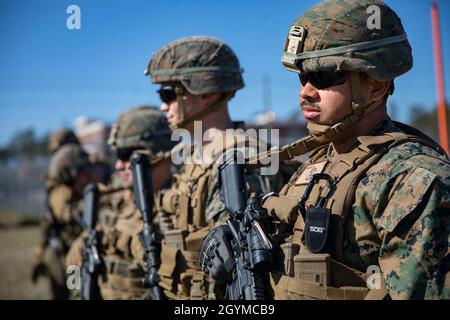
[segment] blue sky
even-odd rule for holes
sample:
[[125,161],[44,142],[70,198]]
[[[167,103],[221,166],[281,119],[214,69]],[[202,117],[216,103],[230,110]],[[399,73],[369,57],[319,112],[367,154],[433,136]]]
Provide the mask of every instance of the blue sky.
[[[244,76],[246,87],[238,93],[230,105],[231,116],[237,120],[246,120],[262,109],[263,99],[262,85],[264,76],[270,76],[272,109],[281,117],[297,111],[299,85],[297,75],[285,71],[280,61],[284,40],[292,21],[318,1],[302,0],[263,1],[251,0],[208,1],[204,0],[174,1],[74,0],[69,1],[33,0],[0,0],[0,144],[6,143],[18,129],[32,127],[40,134],[65,126],[72,126],[75,118],[83,114],[112,122],[121,112],[133,106],[146,103],[158,105],[157,86],[142,74],[152,54],[167,42],[189,35],[209,35],[217,37],[228,43],[238,56],[245,71]],[[409,112],[411,105],[420,104],[429,109],[436,104],[436,97],[429,0],[388,0],[387,2],[401,17],[413,48],[414,68],[396,81],[396,92],[390,101],[396,105],[395,118],[407,122],[410,116]],[[447,98],[450,91],[450,2],[445,0],[439,0]],[[81,7],[81,30],[66,29],[67,8],[71,3]]]

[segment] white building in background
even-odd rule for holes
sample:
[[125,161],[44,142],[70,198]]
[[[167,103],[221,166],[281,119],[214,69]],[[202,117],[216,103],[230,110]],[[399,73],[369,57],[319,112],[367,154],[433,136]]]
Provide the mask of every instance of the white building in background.
[[108,137],[109,135],[110,127],[111,126],[100,120],[94,119],[90,119],[85,116],[79,116],[75,121],[75,128],[76,134],[86,152],[94,159],[106,159],[109,154],[109,148],[107,144]]

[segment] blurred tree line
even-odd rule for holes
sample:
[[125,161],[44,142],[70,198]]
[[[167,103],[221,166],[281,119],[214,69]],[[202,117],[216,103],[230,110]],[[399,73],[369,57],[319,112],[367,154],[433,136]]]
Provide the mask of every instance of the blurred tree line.
[[[27,128],[17,132],[6,145],[0,147],[0,162],[6,162],[13,159],[22,159],[33,160],[40,157],[49,155],[49,152],[47,148],[48,145],[49,133],[38,137],[32,128]],[[435,106],[431,111],[423,105],[413,105],[410,109],[410,124],[423,132],[438,142],[439,141],[438,126],[437,109]],[[296,111],[297,112],[293,113],[288,121],[297,121],[300,113]],[[450,110],[448,102],[447,105],[447,125],[450,126]]]
[[49,134],[39,137],[35,134],[34,129],[28,128],[17,132],[6,145],[0,147],[0,162],[6,162],[13,159],[25,158],[26,159],[33,160],[39,157],[43,156],[47,156],[49,153],[47,148],[49,136]]
[[[439,142],[439,133],[437,111],[436,105],[432,110],[433,111],[428,111],[423,105],[415,105],[411,107],[411,126],[412,126],[420,130],[432,138],[437,142]],[[447,124],[449,136],[449,142],[450,140],[450,110],[448,102],[446,105],[446,112]]]

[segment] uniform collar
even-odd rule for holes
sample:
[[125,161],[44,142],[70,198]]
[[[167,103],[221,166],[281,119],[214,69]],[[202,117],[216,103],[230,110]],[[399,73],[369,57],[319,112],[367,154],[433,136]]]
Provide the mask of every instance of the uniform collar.
[[368,135],[372,136],[376,136],[381,135],[385,133],[392,132],[400,132],[401,130],[397,128],[389,116],[386,115],[380,123],[373,129],[371,131]]

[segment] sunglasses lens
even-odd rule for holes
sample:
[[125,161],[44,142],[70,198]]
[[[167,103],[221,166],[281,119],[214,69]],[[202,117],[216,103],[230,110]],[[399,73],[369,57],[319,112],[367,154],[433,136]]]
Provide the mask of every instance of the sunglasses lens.
[[318,72],[314,72],[303,74],[299,74],[300,80],[302,85],[305,86],[307,82],[311,83],[315,88],[319,89],[325,89],[334,86],[342,84],[348,79],[345,73],[340,71],[320,71]]
[[299,79],[300,81],[302,86],[305,86],[307,84],[308,80],[307,74],[299,74]]
[[120,159],[122,161],[128,161],[130,158],[133,151],[132,149],[117,149],[116,154],[118,159]]
[[162,86],[160,90],[156,91],[159,93],[161,101],[165,103],[169,103],[175,100],[176,100],[176,96],[175,89],[173,86]]

